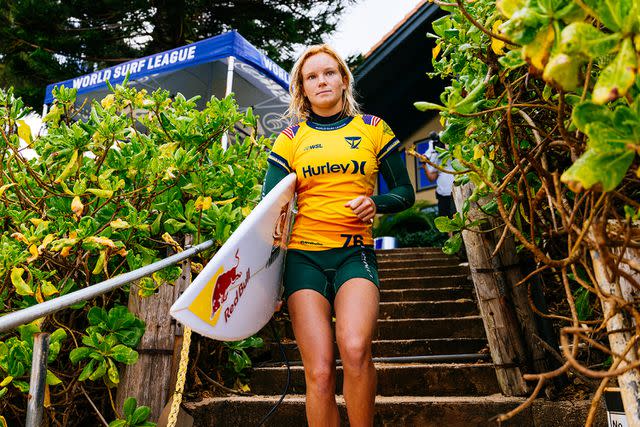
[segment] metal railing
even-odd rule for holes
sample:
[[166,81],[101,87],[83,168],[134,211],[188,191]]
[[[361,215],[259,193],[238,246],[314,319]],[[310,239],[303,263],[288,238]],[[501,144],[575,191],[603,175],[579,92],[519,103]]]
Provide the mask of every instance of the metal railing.
[[[21,325],[26,324],[80,302],[89,300],[149,275],[159,270],[176,264],[214,246],[214,240],[209,240],[187,249],[181,252],[133,271],[125,273],[94,285],[38,304],[0,317],[0,333],[11,330]],[[40,427],[42,420],[44,393],[47,366],[46,361],[49,348],[49,333],[40,333],[34,339],[34,344],[26,423],[26,427]]]

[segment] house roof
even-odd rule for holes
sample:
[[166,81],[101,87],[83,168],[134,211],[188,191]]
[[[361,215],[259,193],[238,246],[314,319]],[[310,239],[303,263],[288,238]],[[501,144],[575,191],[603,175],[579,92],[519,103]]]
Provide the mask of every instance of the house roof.
[[425,73],[434,71],[431,63],[432,49],[435,45],[434,40],[427,37],[427,33],[432,31],[431,25],[434,20],[446,13],[436,5],[423,1],[375,45],[366,55],[366,59],[354,72],[357,93],[364,111],[382,117],[394,130],[399,139],[404,140],[433,116],[433,113],[418,112],[412,104],[417,101],[437,102],[445,85],[443,81],[429,78]]

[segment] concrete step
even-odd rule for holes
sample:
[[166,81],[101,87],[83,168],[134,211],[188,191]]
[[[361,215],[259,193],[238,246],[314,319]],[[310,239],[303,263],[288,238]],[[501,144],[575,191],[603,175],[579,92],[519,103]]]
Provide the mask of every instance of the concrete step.
[[[498,394],[486,396],[462,396],[458,397],[440,396],[412,396],[394,397],[376,396],[374,427],[462,427],[497,426],[496,422],[489,419],[513,409],[523,402],[525,398],[507,397]],[[194,426],[236,427],[257,425],[260,421],[280,399],[280,395],[260,395],[248,397],[241,396],[206,398],[196,402],[188,402],[183,405],[194,416]],[[584,425],[590,404],[588,400],[559,401],[553,402],[537,399],[531,406],[502,425],[508,427],[580,427]],[[265,425],[270,427],[295,426],[306,426],[305,405],[305,397],[301,395],[288,395]],[[600,403],[594,423],[597,426],[607,426],[605,407]],[[345,402],[342,396],[337,397],[342,425],[348,425]]]
[[421,301],[436,301],[447,300],[470,299],[475,300],[473,289],[469,286],[460,286],[456,287],[439,288],[431,289],[427,288],[405,289],[395,289],[381,290],[380,296],[381,302]]
[[446,255],[442,252],[442,248],[428,247],[419,247],[415,248],[400,248],[385,250],[376,250],[375,252],[377,256],[397,256],[416,255],[420,256],[425,255],[436,255],[441,256]]
[[433,266],[439,266],[460,265],[461,261],[457,258],[453,257],[430,257],[424,258],[416,258],[388,259],[386,258],[378,259],[378,267],[382,269],[393,268],[406,268],[410,269],[418,267]]
[[[377,394],[384,396],[391,396],[414,395],[418,396],[437,395],[457,396],[472,395],[487,395],[500,392],[493,365],[489,363],[467,364],[461,363],[439,364],[386,364],[376,364],[377,374]],[[260,394],[278,394],[286,384],[287,376],[287,367],[264,367],[254,369],[250,376],[250,386],[253,393]],[[290,394],[305,394],[304,370],[302,366],[291,366]],[[337,390],[342,390],[342,383],[343,371],[342,366],[337,366]]]
[[402,302],[382,302],[379,306],[379,319],[420,318],[457,317],[476,315],[480,313],[474,300],[468,299],[458,299],[460,300],[438,301]]
[[[483,324],[480,316],[466,316],[462,317],[423,318],[407,319],[382,319],[377,321],[377,328],[374,334],[374,340],[395,340],[418,339],[451,338],[486,338]],[[277,323],[278,335],[284,339],[294,341],[294,335],[290,322],[283,322],[281,321]]]
[[445,275],[421,276],[396,277],[388,278],[381,276],[380,283],[381,290],[396,289],[431,288],[438,288],[460,286],[466,286],[471,287],[473,286],[469,279],[467,274],[449,274]]
[[466,317],[441,318],[399,319],[379,320],[376,334],[374,335],[374,339],[384,340],[403,339],[422,339],[445,338],[486,338],[483,324],[480,316],[464,316]]
[[[390,357],[434,355],[453,354],[471,354],[478,353],[487,347],[487,341],[483,338],[437,338],[434,339],[379,340],[373,341],[372,346],[373,357]],[[289,361],[300,361],[301,359],[296,342],[288,342],[283,345],[285,349],[285,353]],[[271,363],[281,361],[281,354],[277,343],[273,342],[267,344],[270,351],[270,357]],[[334,350],[337,358],[339,355],[339,351],[336,344]]]
[[406,268],[378,268],[379,277],[384,279],[395,278],[401,278],[409,276],[413,277],[424,276],[432,277],[433,276],[462,275],[469,275],[469,270],[467,266],[451,265],[445,266],[428,266],[418,267],[410,269]]

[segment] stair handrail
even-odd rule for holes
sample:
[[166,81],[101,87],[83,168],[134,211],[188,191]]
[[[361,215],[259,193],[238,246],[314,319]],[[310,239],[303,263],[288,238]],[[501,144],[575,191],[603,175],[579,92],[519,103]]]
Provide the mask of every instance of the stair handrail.
[[[0,317],[0,333],[8,331],[37,319],[61,310],[82,301],[87,301],[165,268],[174,265],[199,253],[214,246],[214,240],[208,240],[171,256],[132,271],[128,272],[79,290],[35,305]],[[44,380],[46,369],[46,361],[49,348],[49,332],[37,334],[34,340],[34,344],[30,386],[26,423],[26,427],[39,427],[42,419],[44,392]]]
[[151,274],[164,268],[174,265],[199,253],[214,246],[214,240],[208,240],[178,253],[153,263],[79,290],[55,298],[15,312],[0,316],[0,333],[11,330],[19,326],[66,308],[79,302],[89,300]]

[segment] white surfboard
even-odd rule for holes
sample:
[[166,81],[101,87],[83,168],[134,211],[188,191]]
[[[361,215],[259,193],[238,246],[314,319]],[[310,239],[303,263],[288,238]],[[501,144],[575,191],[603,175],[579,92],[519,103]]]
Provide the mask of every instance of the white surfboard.
[[202,335],[224,341],[234,341],[246,338],[258,332],[271,318],[282,294],[281,281],[293,210],[296,175],[292,173],[287,176],[268,193],[217,252],[179,299],[171,307],[170,314],[184,325]]

